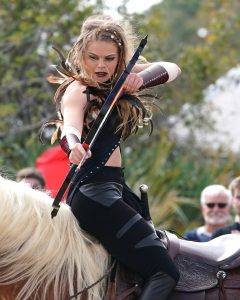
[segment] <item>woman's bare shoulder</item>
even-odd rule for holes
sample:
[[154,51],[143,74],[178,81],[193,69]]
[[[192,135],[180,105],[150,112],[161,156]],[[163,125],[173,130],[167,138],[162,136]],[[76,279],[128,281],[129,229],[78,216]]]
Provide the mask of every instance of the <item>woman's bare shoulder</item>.
[[70,94],[75,93],[79,93],[81,94],[85,92],[86,88],[87,87],[83,85],[78,81],[73,81],[67,88],[65,92],[64,96]]
[[76,81],[74,81],[68,86],[63,96],[62,101],[63,104],[71,102],[77,102],[86,103],[86,95],[85,90],[86,92],[86,86],[82,85],[80,82]]

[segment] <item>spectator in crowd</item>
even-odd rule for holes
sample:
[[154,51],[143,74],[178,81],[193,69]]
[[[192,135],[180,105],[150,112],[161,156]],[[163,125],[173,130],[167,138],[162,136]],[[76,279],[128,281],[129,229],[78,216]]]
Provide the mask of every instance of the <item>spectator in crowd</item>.
[[43,174],[38,170],[32,167],[28,167],[22,169],[17,172],[16,181],[19,182],[24,182],[30,185],[33,189],[42,190],[42,191],[45,190],[46,183]]
[[204,220],[204,225],[200,227],[185,232],[184,238],[188,240],[200,242],[205,242],[210,240],[214,231],[218,229],[227,225],[230,216],[232,199],[230,191],[222,185],[216,185],[210,185],[203,189],[200,200],[201,208],[202,215]]
[[212,238],[212,239],[219,236],[226,234],[237,233],[235,234],[240,234],[240,176],[232,180],[229,186],[229,189],[232,195],[233,207],[236,213],[235,222],[234,224],[218,229],[213,233]]

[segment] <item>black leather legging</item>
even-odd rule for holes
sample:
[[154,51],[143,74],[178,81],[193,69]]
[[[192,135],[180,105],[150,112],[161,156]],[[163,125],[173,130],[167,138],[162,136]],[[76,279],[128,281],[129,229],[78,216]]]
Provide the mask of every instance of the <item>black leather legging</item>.
[[163,272],[169,275],[177,282],[179,278],[179,274],[172,260],[169,256],[161,241],[156,234],[154,229],[132,208],[122,200],[121,168],[114,168],[104,167],[104,170],[96,176],[89,182],[79,187],[71,200],[71,207],[72,211],[78,220],[81,227],[99,240],[109,253],[114,257],[134,271],[139,273],[146,280],[158,272]]

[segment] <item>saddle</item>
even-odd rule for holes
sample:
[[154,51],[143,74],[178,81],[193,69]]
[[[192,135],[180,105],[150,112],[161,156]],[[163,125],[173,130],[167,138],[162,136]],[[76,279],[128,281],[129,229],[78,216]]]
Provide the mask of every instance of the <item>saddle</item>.
[[126,267],[119,263],[117,263],[115,269],[112,270],[107,287],[107,291],[104,300],[136,300],[140,294],[142,289],[143,281],[141,277],[137,274],[131,271]]
[[[208,242],[201,243],[184,240],[169,232],[163,231],[157,231],[158,235],[162,240],[179,270],[180,274],[180,279],[172,295],[171,300],[185,300],[224,299],[236,299],[234,290],[240,289],[240,236],[231,234],[222,236]],[[108,285],[108,292],[105,300],[136,300],[140,293],[143,285],[143,281],[141,277],[126,268],[118,263]],[[209,293],[218,296],[208,298]]]
[[207,242],[195,242],[189,241],[182,239],[178,239],[176,235],[166,231],[158,231],[158,235],[163,238],[164,242],[168,249],[170,255],[173,259],[180,254],[192,257],[197,259],[197,260],[212,266],[216,266],[222,269],[231,269],[240,266],[240,235],[229,234],[220,236],[214,239]]
[[227,298],[227,294],[231,293],[231,289],[239,289],[240,285],[240,236],[231,234],[227,235],[224,235],[210,241],[201,243],[183,240],[168,232],[165,232],[169,253],[180,271],[180,278],[173,294],[172,299],[176,300],[187,299],[191,300],[191,296],[196,300],[207,299],[207,291],[211,289],[217,291],[219,295],[218,299],[234,299],[232,298]]

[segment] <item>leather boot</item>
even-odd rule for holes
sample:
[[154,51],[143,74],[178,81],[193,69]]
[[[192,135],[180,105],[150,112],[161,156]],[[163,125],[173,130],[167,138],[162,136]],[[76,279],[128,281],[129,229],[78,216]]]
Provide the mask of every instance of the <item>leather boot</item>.
[[175,286],[176,286],[176,281],[171,277],[167,274],[162,272],[158,272],[151,277],[150,278],[143,288],[143,290],[139,300],[167,300]]

